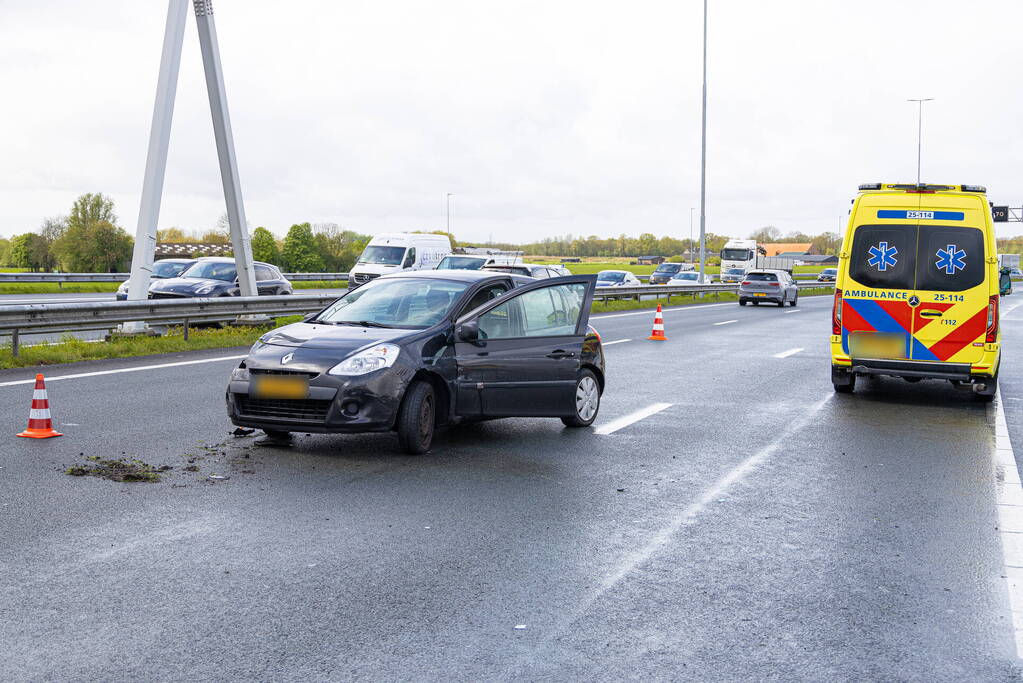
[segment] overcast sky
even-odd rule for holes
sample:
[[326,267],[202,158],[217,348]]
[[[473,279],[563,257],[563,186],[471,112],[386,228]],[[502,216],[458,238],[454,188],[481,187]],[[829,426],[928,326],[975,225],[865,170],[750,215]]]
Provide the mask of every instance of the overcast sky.
[[[292,222],[334,222],[362,232],[444,228],[446,193],[453,191],[451,229],[462,240],[528,241],[554,235],[690,235],[690,208],[699,206],[701,7],[699,0],[608,2],[591,0],[489,1],[215,0],[215,13],[248,219],[282,235]],[[1016,0],[846,2],[842,0],[710,0],[707,229],[739,237],[765,225],[811,233],[836,230],[860,181],[915,181],[917,109],[906,97],[935,97],[924,107],[923,180],[933,182],[986,184],[994,203],[1023,204],[1021,42],[1013,37],[1023,25],[1023,2]],[[92,191],[112,196],[122,226],[134,234],[167,7],[166,0],[0,0],[0,237],[36,229],[44,217],[65,213],[77,195]],[[189,9],[160,226],[209,229],[225,211],[193,13]],[[999,235],[1023,233],[1023,224],[1000,225]]]

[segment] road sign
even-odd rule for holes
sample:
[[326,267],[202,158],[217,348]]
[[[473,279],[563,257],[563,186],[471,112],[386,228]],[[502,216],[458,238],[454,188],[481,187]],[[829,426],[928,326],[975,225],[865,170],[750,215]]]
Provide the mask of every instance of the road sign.
[[992,206],[992,217],[994,222],[1009,222],[1009,206]]

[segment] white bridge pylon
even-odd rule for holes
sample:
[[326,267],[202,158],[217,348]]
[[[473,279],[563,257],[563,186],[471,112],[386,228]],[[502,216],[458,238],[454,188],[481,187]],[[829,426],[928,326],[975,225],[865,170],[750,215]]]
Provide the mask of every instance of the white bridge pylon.
[[[147,298],[153,264],[173,113],[187,12],[188,0],[169,0],[168,12],[139,213],[128,294],[128,299],[139,300]],[[250,240],[244,208],[213,14],[212,0],[193,0],[215,138],[241,296],[257,296]],[[144,327],[145,323],[132,323],[135,330]]]

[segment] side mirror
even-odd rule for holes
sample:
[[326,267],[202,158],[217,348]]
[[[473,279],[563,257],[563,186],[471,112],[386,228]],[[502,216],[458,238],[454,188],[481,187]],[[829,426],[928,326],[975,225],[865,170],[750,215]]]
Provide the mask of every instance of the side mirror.
[[478,321],[474,320],[470,320],[457,326],[456,331],[456,338],[460,341],[472,343],[476,343],[479,339],[479,332]]

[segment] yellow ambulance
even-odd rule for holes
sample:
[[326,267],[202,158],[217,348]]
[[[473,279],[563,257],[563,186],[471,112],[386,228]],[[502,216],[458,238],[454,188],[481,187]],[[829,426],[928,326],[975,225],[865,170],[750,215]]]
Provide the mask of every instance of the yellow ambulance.
[[990,207],[984,187],[968,185],[903,184],[874,183],[860,186],[852,207],[841,251],[833,305],[831,346],[832,380],[836,392],[852,393],[858,376],[879,375],[901,377],[913,383],[922,379],[942,379],[974,393],[980,400],[991,401],[995,395],[1000,357],[999,290],[995,239]]

